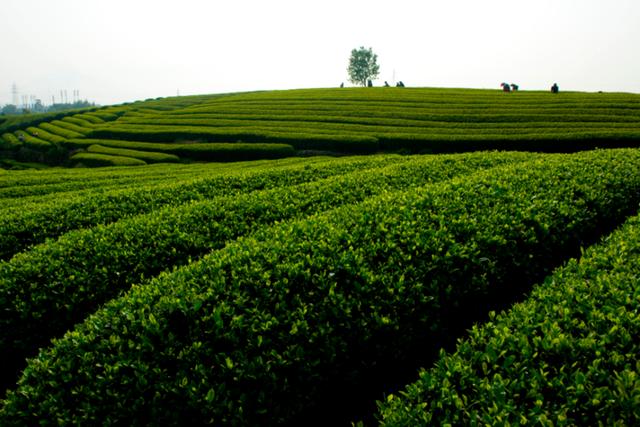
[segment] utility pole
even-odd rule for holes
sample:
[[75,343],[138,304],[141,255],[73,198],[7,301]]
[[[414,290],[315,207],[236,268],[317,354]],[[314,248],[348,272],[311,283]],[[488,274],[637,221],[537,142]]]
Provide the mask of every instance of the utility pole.
[[15,82],[14,82],[12,86],[12,99],[13,105],[17,107],[18,105],[19,100],[18,95],[18,88]]

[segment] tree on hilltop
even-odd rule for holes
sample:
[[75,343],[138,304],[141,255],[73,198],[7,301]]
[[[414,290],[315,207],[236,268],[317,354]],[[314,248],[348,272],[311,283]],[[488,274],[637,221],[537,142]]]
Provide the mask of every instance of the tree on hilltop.
[[373,53],[371,48],[367,49],[361,47],[358,49],[352,49],[349,61],[348,72],[350,81],[355,84],[361,85],[366,88],[368,81],[375,79],[379,73],[379,66],[377,63],[377,55]]

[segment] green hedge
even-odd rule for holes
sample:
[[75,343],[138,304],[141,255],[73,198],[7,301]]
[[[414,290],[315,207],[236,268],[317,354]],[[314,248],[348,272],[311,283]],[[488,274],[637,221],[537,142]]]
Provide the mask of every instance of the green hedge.
[[[170,183],[174,185],[180,183],[193,182],[195,178],[201,179],[215,174],[220,175],[244,168],[260,168],[265,161],[258,162],[228,163],[171,164],[167,163],[150,165],[146,168],[132,168],[128,170],[119,167],[95,169],[73,168],[64,169],[60,168],[49,169],[46,175],[26,172],[5,175],[0,186],[0,216],[11,218],[17,212],[34,212],[56,200],[68,203],[73,199],[77,201],[84,197],[90,197],[111,192],[153,186],[160,187]],[[279,161],[270,167],[282,167],[304,162],[310,167],[327,160],[318,157],[312,159],[288,158],[294,162]]]
[[182,157],[195,160],[210,161],[241,161],[261,159],[276,159],[294,155],[295,151],[293,147],[287,144],[265,143],[255,143],[251,144],[235,143],[199,143],[195,144],[176,144],[172,147],[163,147],[163,151],[176,154]]
[[5,215],[0,223],[0,259],[8,258],[33,244],[41,243],[47,238],[57,237],[73,229],[111,222],[126,216],[146,213],[167,205],[177,205],[194,200],[200,200],[222,195],[233,195],[243,192],[311,181],[357,169],[364,168],[396,161],[403,161],[404,157],[373,156],[365,158],[348,158],[332,160],[312,167],[297,162],[279,168],[273,167],[267,162],[254,168],[234,170],[233,165],[228,173],[212,173],[184,182],[167,182],[160,185],[147,185],[134,189],[92,194],[81,199],[61,197],[53,202],[23,209],[10,215]]
[[79,138],[83,137],[83,134],[61,127],[51,123],[41,123],[39,127],[53,134],[58,135],[66,139]]
[[[67,122],[71,124],[75,125],[81,129],[83,131],[79,133],[85,133],[89,131],[94,125],[94,123],[90,121],[84,119],[79,116],[81,115],[76,115],[72,116],[69,116],[62,119],[62,122]],[[70,129],[73,130],[75,129]]]
[[111,122],[116,120],[122,116],[130,107],[124,105],[116,106],[106,107],[102,109],[92,112],[91,114],[107,122]]
[[38,151],[46,150],[51,148],[52,144],[47,141],[41,139],[37,137],[31,135],[25,131],[19,131],[15,133],[18,139],[23,143],[22,146]]
[[[4,159],[0,161],[3,167],[9,167],[12,171],[21,170],[44,170],[50,168],[50,166],[41,163],[29,162],[21,162],[11,159]],[[0,169],[3,173],[7,172],[4,169]]]
[[38,126],[39,124],[53,120],[61,119],[69,115],[73,115],[82,112],[91,112],[96,108],[92,107],[88,109],[70,110],[59,112],[32,114],[11,116],[6,118],[4,122],[0,123],[0,133],[13,132],[34,126]]
[[559,133],[554,135],[539,134],[503,135],[480,134],[454,135],[404,134],[389,134],[380,136],[380,145],[382,150],[409,150],[413,152],[453,152],[483,150],[514,150],[552,152],[571,152],[601,148],[619,148],[640,146],[640,132],[631,131],[627,132],[582,132]]
[[105,123],[105,121],[99,117],[95,115],[89,114],[77,114],[72,117],[86,121],[93,125],[97,124],[101,124]]
[[[88,182],[98,186],[104,185],[108,186],[114,181],[122,179],[131,180],[137,180],[143,185],[151,182],[159,188],[165,185],[192,182],[197,178],[201,180],[222,175],[233,176],[244,174],[249,171],[259,173],[275,172],[276,169],[284,169],[304,167],[309,168],[316,168],[320,171],[330,168],[345,167],[344,169],[376,167],[407,161],[411,156],[387,155],[360,157],[346,157],[338,158],[317,156],[305,158],[295,157],[273,160],[265,160],[229,163],[210,163],[168,164],[150,165],[146,168],[133,168],[129,170],[120,168],[93,170],[70,168],[58,168],[49,170],[46,174],[34,171],[8,174],[0,183],[0,189],[15,191],[15,197],[21,197],[40,193],[31,193],[29,189],[42,186],[58,186],[58,190],[63,192],[72,191],[75,184],[84,187]],[[23,188],[26,192],[21,194]]]
[[108,122],[117,120],[119,116],[117,114],[111,113],[103,110],[100,110],[89,113],[85,113],[90,116],[96,117],[104,122]]
[[[496,129],[518,131],[533,129],[551,131],[558,129],[582,130],[595,128],[605,130],[623,129],[634,130],[638,125],[633,122],[558,122],[546,117],[544,121],[522,122],[476,123],[461,122],[459,123],[434,121],[418,115],[412,110],[391,114],[386,110],[381,109],[376,113],[363,114],[356,109],[352,111],[338,110],[337,108],[333,111],[310,111],[300,110],[290,111],[274,110],[270,111],[256,110],[239,110],[227,111],[223,110],[206,113],[173,112],[169,115],[148,115],[140,114],[130,119],[129,113],[118,122],[124,124],[146,123],[167,125],[172,123],[185,125],[197,121],[212,126],[232,120],[240,124],[251,125],[258,123],[285,123],[290,126],[295,124],[310,126],[326,125],[330,127],[336,125],[366,125],[369,127],[361,129],[369,131],[386,127],[409,131],[413,128],[419,128],[436,132],[451,131],[481,131],[487,129]],[[561,114],[567,112],[559,109],[554,114]]]
[[379,416],[383,425],[394,426],[439,425],[556,425],[560,426],[615,425],[640,425],[640,331],[639,327],[640,297],[638,285],[640,274],[640,217],[634,217],[600,244],[588,249],[579,261],[573,260],[537,287],[526,301],[497,316],[493,315],[488,323],[473,328],[467,337],[459,341],[456,351],[450,354],[443,352],[433,367],[421,373],[419,380],[379,404]]
[[4,133],[3,135],[2,133],[2,137],[0,140],[0,144],[2,144],[1,148],[13,150],[21,146],[23,142],[19,140],[17,136],[11,133]]
[[88,134],[91,130],[90,128],[86,128],[82,127],[70,122],[66,121],[66,118],[62,120],[55,120],[51,122],[51,124],[60,128],[66,129],[68,131],[76,133],[80,135],[84,135]]
[[128,157],[112,155],[92,153],[76,153],[70,157],[70,161],[74,164],[89,167],[124,166],[139,166],[146,165],[145,161],[139,159]]
[[454,134],[467,133],[473,130],[475,134],[507,134],[516,135],[520,133],[554,133],[572,131],[594,130],[606,132],[617,130],[637,131],[637,121],[614,122],[610,117],[600,117],[602,121],[587,120],[583,122],[561,121],[552,121],[550,117],[540,117],[538,121],[504,121],[494,122],[444,121],[434,117],[423,120],[395,119],[384,117],[328,117],[318,116],[316,112],[310,111],[305,115],[303,111],[297,116],[261,116],[226,115],[226,117],[216,116],[202,118],[180,115],[165,117],[142,115],[138,117],[124,117],[118,122],[118,126],[185,126],[189,127],[206,126],[220,128],[244,128],[257,131],[273,129],[292,132],[319,133],[323,132],[361,134],[375,137],[381,134],[392,133]]
[[7,331],[0,339],[0,352],[8,359],[22,360],[81,320],[94,309],[131,285],[177,265],[182,265],[223,246],[227,242],[276,221],[313,214],[341,205],[359,202],[375,194],[436,182],[502,164],[520,162],[532,156],[521,154],[483,154],[418,158],[396,165],[354,172],[309,183],[240,195],[232,198],[219,198],[167,209],[102,227],[69,233],[57,241],[38,246],[0,265],[0,280],[11,299],[0,299],[0,329]]
[[180,157],[194,160],[209,161],[240,161],[262,159],[275,159],[294,155],[295,151],[292,146],[285,144],[235,143],[193,143],[189,144],[169,143],[158,143],[102,139],[72,139],[65,144],[69,147],[82,148],[96,144],[101,146],[136,150],[160,152],[174,154]]
[[147,163],[170,162],[176,162],[180,160],[178,156],[170,154],[154,152],[149,152],[126,149],[119,148],[105,147],[98,145],[92,145],[88,147],[87,151],[91,153],[95,153],[127,157],[141,160]]
[[61,144],[66,141],[63,137],[56,135],[50,133],[43,129],[39,128],[30,127],[26,130],[33,136],[46,141],[53,144]]
[[306,424],[334,416],[360,396],[371,391],[369,382],[388,363],[400,365],[416,345],[438,341],[453,319],[466,316],[466,309],[518,287],[520,291],[546,274],[568,254],[578,253],[580,246],[600,235],[637,208],[640,197],[640,153],[631,149],[616,152],[600,151],[501,167],[425,188],[389,194],[303,221],[283,223],[252,238],[241,239],[194,264],[162,276],[146,285],[134,287],[126,296],[112,301],[29,363],[15,392],[10,392],[0,415],[0,422],[32,424],[42,419],[55,419],[59,423],[181,424],[186,420],[196,424]]
[[185,140],[211,142],[226,142],[234,140],[255,143],[278,143],[289,144],[298,149],[314,149],[364,153],[378,151],[378,146],[376,138],[368,136],[341,134],[332,135],[288,132],[264,131],[254,132],[249,129],[242,129],[238,130],[210,127],[192,127],[164,126],[160,127],[148,126],[112,126],[96,129],[87,135],[88,138],[96,138],[134,140],[149,142],[168,142]]

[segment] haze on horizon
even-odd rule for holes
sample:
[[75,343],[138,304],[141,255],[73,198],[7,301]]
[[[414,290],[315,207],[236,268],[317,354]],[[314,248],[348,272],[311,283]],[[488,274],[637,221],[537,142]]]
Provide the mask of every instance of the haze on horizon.
[[233,2],[144,0],[114,0],[107,2],[92,0],[3,0],[0,36],[4,48],[0,70],[0,105],[12,103],[11,85],[15,83],[21,94],[38,96],[47,105],[64,90],[80,90],[80,98],[104,105],[157,97],[257,90],[332,87],[348,82],[346,70],[351,49],[370,46],[377,55],[381,73],[375,85],[402,80],[407,86],[491,88],[498,89],[501,82],[518,83],[522,90],[546,90],[556,81],[562,90],[640,92],[640,3],[636,0],[555,0],[491,0],[480,2],[471,0],[429,1],[398,0],[394,2],[325,0],[321,2],[237,0]]

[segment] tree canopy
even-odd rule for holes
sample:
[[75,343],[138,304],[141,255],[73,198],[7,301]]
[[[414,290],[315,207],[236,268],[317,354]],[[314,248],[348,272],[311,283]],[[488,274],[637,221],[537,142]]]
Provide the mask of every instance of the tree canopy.
[[371,48],[367,49],[361,47],[358,49],[352,49],[348,69],[349,78],[352,83],[367,86],[368,81],[376,78],[379,73],[379,66],[377,63],[377,55],[373,53]]

